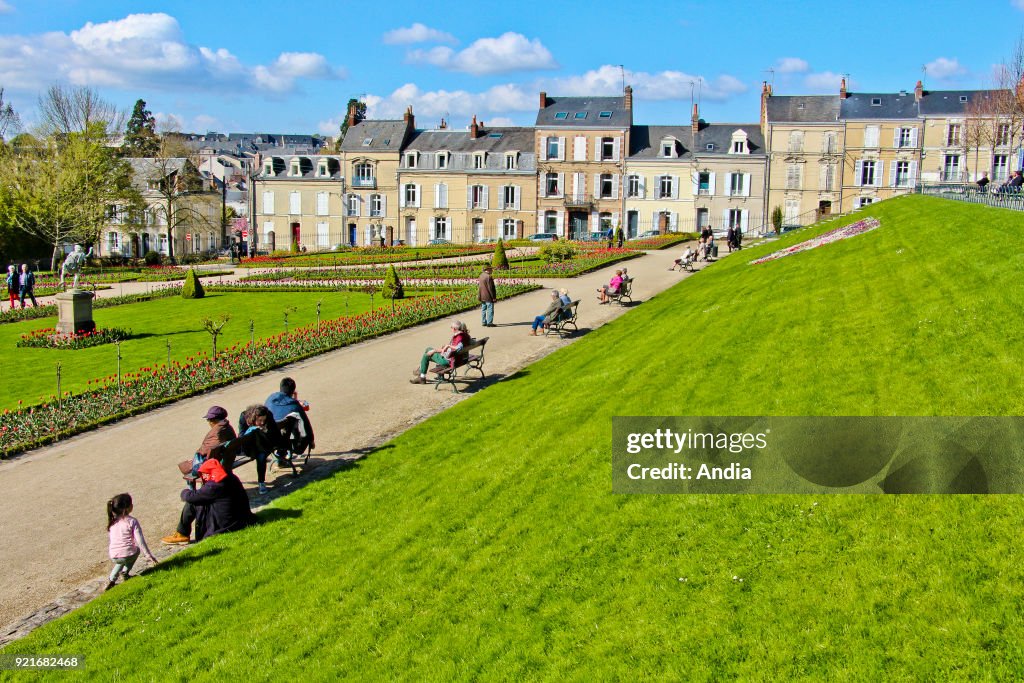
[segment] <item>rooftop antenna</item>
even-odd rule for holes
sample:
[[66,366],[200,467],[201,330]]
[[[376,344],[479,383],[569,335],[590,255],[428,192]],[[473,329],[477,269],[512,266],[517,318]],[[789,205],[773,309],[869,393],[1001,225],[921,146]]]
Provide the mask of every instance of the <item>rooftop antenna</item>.
[[852,81],[849,73],[847,71],[846,73],[839,74],[846,80],[847,86],[848,89],[852,89]]
[[769,74],[770,84],[774,91],[774,80],[775,72],[774,68],[769,68],[761,72]]
[[621,65],[615,65],[620,68],[621,82],[621,91],[625,93],[625,82],[624,69],[624,65],[620,64]]
[[927,74],[927,65],[922,64],[921,68],[922,76],[921,81],[922,79],[922,86],[924,86],[926,81],[925,81]]

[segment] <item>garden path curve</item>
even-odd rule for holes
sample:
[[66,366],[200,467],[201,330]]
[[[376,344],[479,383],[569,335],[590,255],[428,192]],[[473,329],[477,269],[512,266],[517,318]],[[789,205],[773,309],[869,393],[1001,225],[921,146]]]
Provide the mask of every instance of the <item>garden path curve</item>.
[[[133,494],[136,514],[157,557],[165,557],[173,551],[160,543],[160,537],[173,531],[180,511],[181,482],[175,464],[189,457],[207,430],[202,417],[210,404],[227,407],[233,424],[244,406],[260,402],[276,389],[283,375],[295,377],[301,398],[310,401],[318,448],[310,465],[323,475],[473,393],[454,394],[447,387],[415,386],[407,382],[424,348],[446,343],[448,331],[443,321],[437,321],[341,349],[128,419],[0,463],[0,479],[5,494],[0,498],[0,517],[5,523],[0,549],[0,621],[0,643],[19,637],[36,625],[86,602],[100,590],[107,567],[104,505],[109,497],[124,490]],[[486,369],[488,377],[507,376],[573,340],[528,336],[529,322],[548,305],[548,294],[537,291],[496,303],[495,329],[481,330],[477,310],[463,314],[472,334],[492,338],[487,348]],[[545,287],[568,287],[573,298],[580,298],[580,329],[595,329],[629,310],[617,305],[598,305],[593,291],[609,279],[616,265],[577,278],[538,280]],[[624,263],[636,281],[633,298],[642,302],[688,276],[666,270],[683,246],[647,254]],[[271,499],[256,494],[254,465],[248,464],[237,471],[258,506]],[[284,492],[290,477],[268,478],[272,496]]]

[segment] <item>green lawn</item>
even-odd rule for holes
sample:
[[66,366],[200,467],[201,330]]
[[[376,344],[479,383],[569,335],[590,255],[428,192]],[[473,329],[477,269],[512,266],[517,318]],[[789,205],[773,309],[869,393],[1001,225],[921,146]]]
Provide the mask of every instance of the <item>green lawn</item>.
[[881,203],[860,214],[881,217],[880,230],[757,267],[747,260],[808,236],[807,231],[727,259],[549,357],[400,436],[352,469],[288,495],[264,513],[264,526],[201,543],[159,568],[5,649],[7,653],[84,654],[91,674],[112,680],[280,680],[388,679],[707,680],[1014,680],[1024,675],[1024,569],[1018,561],[1018,496],[624,496],[611,494],[611,419],[612,415],[1024,414],[1021,394],[1024,215],[913,196]]
[[[98,328],[113,327],[132,330],[133,338],[121,344],[121,373],[133,372],[139,368],[168,362],[167,341],[171,344],[171,359],[183,362],[188,356],[211,351],[211,337],[202,327],[202,319],[228,313],[232,316],[217,341],[220,349],[250,340],[249,321],[253,320],[256,339],[284,332],[284,311],[289,308],[289,329],[316,323],[316,303],[322,300],[321,319],[326,320],[370,310],[370,296],[359,292],[294,292],[284,293],[261,291],[252,293],[234,292],[209,292],[203,299],[193,300],[171,297],[93,311]],[[0,325],[0,345],[5,351],[0,357],[0,382],[17,389],[0,394],[0,409],[16,407],[19,399],[29,406],[56,393],[56,362],[62,363],[62,390],[79,392],[87,388],[87,380],[117,374],[117,350],[113,344],[78,350],[18,348],[14,345],[23,333],[56,326],[56,317]],[[383,303],[378,295],[373,302],[378,309]]]

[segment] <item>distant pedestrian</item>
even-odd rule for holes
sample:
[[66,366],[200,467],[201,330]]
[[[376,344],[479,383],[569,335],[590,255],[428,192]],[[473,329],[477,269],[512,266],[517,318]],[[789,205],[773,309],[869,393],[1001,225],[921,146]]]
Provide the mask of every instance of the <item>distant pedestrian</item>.
[[623,248],[624,240],[624,232],[621,227],[616,229],[616,236],[617,246],[619,249]]
[[6,283],[9,299],[10,309],[13,310],[17,301],[19,292],[19,278],[16,266],[9,264],[6,279]]
[[733,249],[735,236],[735,229],[733,226],[729,226],[727,233],[727,243],[730,253]]
[[34,295],[35,277],[34,273],[30,272],[27,264],[22,264],[18,282],[19,286],[19,301],[22,309],[25,309],[25,296],[29,297],[34,307],[39,307]]
[[118,577],[122,575],[124,579],[130,578],[132,568],[142,551],[154,565],[159,562],[147,546],[140,524],[131,514],[133,507],[133,500],[127,492],[115,496],[107,502],[109,549],[109,557],[114,564],[105,590],[111,589],[116,583]]
[[978,187],[981,191],[985,191],[987,186],[990,182],[987,172],[983,172],[982,177],[977,180],[976,183]]
[[614,236],[614,232],[613,227],[609,226],[606,233],[607,243],[607,249],[611,249],[613,245]]
[[492,265],[485,265],[479,278],[478,291],[478,299],[481,303],[482,327],[494,327],[493,321],[494,311],[494,304],[497,300],[496,289],[492,275]]

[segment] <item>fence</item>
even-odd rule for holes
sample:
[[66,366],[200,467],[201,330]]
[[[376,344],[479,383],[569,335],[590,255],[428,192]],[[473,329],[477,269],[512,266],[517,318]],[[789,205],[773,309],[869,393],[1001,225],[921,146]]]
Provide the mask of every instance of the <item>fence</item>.
[[922,184],[917,186],[916,191],[921,194],[935,196],[953,200],[985,205],[997,208],[1004,208],[1019,211],[1024,211],[1024,194],[1019,187],[1000,189],[998,187],[991,190],[979,188],[975,183],[940,183],[938,184]]

